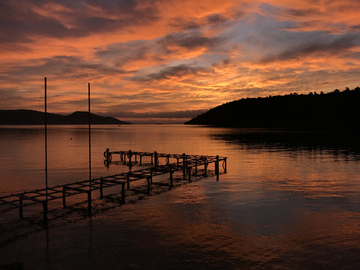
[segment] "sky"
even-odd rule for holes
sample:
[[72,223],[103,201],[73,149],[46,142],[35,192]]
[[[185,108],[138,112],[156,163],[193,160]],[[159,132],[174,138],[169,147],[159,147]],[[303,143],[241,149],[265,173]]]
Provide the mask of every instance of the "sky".
[[91,83],[91,111],[100,115],[111,116],[134,123],[182,123],[218,105],[243,98],[287,94],[291,93],[330,92],[336,89],[354,88],[360,85],[360,0],[354,0],[262,0],[241,1],[213,0],[89,0],[85,1],[69,0],[44,1],[40,0],[0,0],[0,109],[28,109],[44,111],[44,77],[47,77],[47,112],[67,114],[77,111],[87,111],[87,83]]

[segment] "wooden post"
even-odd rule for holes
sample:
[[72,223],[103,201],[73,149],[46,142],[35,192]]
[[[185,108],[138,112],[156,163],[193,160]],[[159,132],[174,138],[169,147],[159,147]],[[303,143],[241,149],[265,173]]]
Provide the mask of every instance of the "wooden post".
[[47,218],[48,208],[47,201],[42,201],[43,209],[43,227],[46,228],[48,227],[48,216]]
[[158,165],[158,155],[156,151],[154,153],[154,165],[156,169]]
[[120,161],[123,161],[123,153],[121,151],[120,156]]
[[91,218],[92,213],[91,204],[91,191],[90,190],[86,193],[88,193],[88,213]]
[[173,171],[171,165],[170,168],[170,186],[173,187]]
[[128,191],[130,187],[129,184],[130,182],[129,175],[129,173],[126,178],[127,182],[127,189]]
[[123,182],[121,183],[122,187],[122,203],[125,204],[125,183]]
[[152,169],[150,167],[150,179],[151,185],[153,181],[152,180]]
[[132,151],[130,150],[128,152],[129,164],[130,170],[132,166]]
[[22,207],[23,203],[23,199],[22,196],[19,196],[19,214],[20,218],[23,218],[23,205]]
[[101,176],[100,181],[100,199],[104,198],[103,197],[103,179]]
[[225,156],[224,161],[224,173],[227,173],[227,159]]
[[216,180],[219,181],[219,157],[217,154],[216,158],[215,167]]
[[177,168],[179,168],[179,158],[177,158]]
[[140,164],[138,165],[142,166],[142,156],[140,155],[139,154]]
[[106,149],[106,154],[107,164],[109,164],[109,148]]
[[186,156],[184,152],[182,156],[183,160],[183,176],[185,179],[186,173]]
[[195,175],[197,175],[197,165],[198,161],[196,157],[195,162]]
[[66,188],[64,185],[62,192],[63,197],[62,198],[63,204],[63,208],[66,208],[66,191],[65,193]]
[[150,177],[147,177],[147,194],[150,195],[150,184],[151,186],[150,181]]
[[151,154],[151,165],[153,165],[153,154]]
[[207,177],[207,170],[208,162],[206,158],[204,161],[204,176]]
[[189,166],[188,169],[188,179],[190,183],[191,181],[191,166]]

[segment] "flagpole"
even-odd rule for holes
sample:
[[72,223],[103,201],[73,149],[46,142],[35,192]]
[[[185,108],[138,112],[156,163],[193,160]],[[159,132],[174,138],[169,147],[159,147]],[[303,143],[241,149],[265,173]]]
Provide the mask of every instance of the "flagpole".
[[91,194],[91,129],[90,112],[90,83],[88,83],[88,120],[89,138],[89,191]]
[[45,176],[46,194],[46,204],[48,201],[48,176],[47,152],[47,77],[44,77],[44,82],[45,100],[45,121]]

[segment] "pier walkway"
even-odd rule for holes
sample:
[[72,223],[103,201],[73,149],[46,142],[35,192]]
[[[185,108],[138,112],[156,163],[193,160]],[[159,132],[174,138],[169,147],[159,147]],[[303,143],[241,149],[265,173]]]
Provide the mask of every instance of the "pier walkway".
[[[155,180],[154,177],[161,175],[169,174],[169,179],[168,186],[173,186],[174,179],[173,174],[176,172],[182,172],[183,178],[191,182],[191,177],[197,175],[200,171],[204,177],[207,177],[208,168],[210,164],[215,164],[214,169],[217,181],[219,180],[220,168],[220,163],[224,173],[227,172],[226,157],[194,155],[178,154],[166,154],[154,152],[113,151],[106,150],[104,153],[105,161],[105,165],[109,166],[112,162],[113,157],[119,155],[120,162],[128,165],[130,169],[129,172],[66,184],[19,193],[0,197],[0,215],[18,208],[20,218],[23,218],[23,211],[24,207],[36,204],[42,204],[44,225],[47,221],[48,205],[48,201],[57,200],[62,200],[63,207],[66,208],[66,197],[82,194],[87,194],[88,214],[91,215],[91,203],[93,191],[99,191],[101,199],[104,197],[104,189],[115,186],[122,185],[121,196],[122,203],[125,203],[125,188],[130,189],[130,183],[139,180],[147,180],[147,193],[150,194],[151,190],[151,186]],[[131,171],[133,165],[138,164],[142,166],[146,157],[150,159],[151,166],[142,169]]]

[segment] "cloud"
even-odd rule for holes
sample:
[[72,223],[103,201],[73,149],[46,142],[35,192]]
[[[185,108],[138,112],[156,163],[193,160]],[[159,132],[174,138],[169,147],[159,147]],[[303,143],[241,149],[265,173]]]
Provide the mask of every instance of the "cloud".
[[25,65],[13,66],[10,70],[6,71],[9,76],[38,76],[40,73],[44,76],[54,76],[64,78],[72,78],[87,77],[94,72],[98,75],[116,75],[125,74],[129,73],[119,68],[113,67],[98,63],[90,63],[85,61],[79,57],[69,56],[54,56],[50,58],[45,58],[36,60],[35,62],[31,61]]
[[[324,40],[316,42],[310,43],[306,43],[299,46],[295,46],[276,55],[266,56],[259,62],[263,63],[267,63],[277,61],[283,61],[297,59],[305,57],[316,54],[328,55],[329,54],[342,54],[349,49],[353,47],[360,46],[360,35],[349,34],[339,37],[327,42]],[[329,35],[328,39],[332,37]]]
[[197,32],[193,33],[194,32],[188,32],[184,33],[173,33],[169,34],[157,41],[157,44],[161,46],[167,50],[170,51],[172,46],[176,46],[183,47],[190,50],[201,47],[206,48],[210,48],[219,44],[220,42],[219,38],[215,37],[208,37],[204,36]]
[[152,1],[139,0],[113,1],[98,1],[94,0],[86,1],[40,1],[30,0],[26,1],[0,1],[0,43],[13,42],[35,42],[38,37],[67,38],[76,38],[88,36],[94,33],[109,33],[129,26],[140,25],[157,21],[158,19],[158,11]]
[[128,79],[131,80],[141,82],[148,82],[156,80],[157,81],[161,80],[165,80],[173,78],[183,78],[189,75],[196,75],[202,72],[208,73],[212,71],[207,68],[201,67],[190,66],[183,64],[182,65],[174,66],[169,66],[164,68],[157,72],[152,73],[143,75],[136,75],[136,74]]

